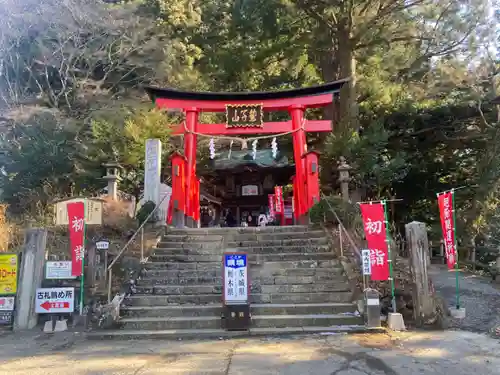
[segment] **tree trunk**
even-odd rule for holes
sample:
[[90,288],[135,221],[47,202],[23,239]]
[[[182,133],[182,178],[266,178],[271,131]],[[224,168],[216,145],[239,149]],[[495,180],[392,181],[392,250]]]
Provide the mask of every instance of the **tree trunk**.
[[350,36],[349,29],[345,28],[338,31],[339,49],[338,53],[340,69],[338,79],[350,78],[349,82],[345,84],[340,93],[340,125],[345,129],[358,129],[358,111],[356,85],[356,60],[354,54],[354,50]]

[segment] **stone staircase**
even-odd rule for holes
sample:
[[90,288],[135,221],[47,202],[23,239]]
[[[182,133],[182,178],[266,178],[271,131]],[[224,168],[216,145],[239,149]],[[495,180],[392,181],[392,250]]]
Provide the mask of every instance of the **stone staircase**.
[[248,333],[224,331],[221,327],[222,273],[222,255],[224,251],[243,251],[248,253],[252,323],[249,334],[264,334],[355,330],[364,328],[362,318],[355,313],[355,306],[350,300],[352,294],[342,268],[329,246],[324,232],[305,226],[289,226],[287,227],[184,229],[169,229],[145,265],[137,285],[137,293],[125,299],[121,312],[120,329],[109,334],[127,336],[157,335],[168,337],[210,337],[242,335]]

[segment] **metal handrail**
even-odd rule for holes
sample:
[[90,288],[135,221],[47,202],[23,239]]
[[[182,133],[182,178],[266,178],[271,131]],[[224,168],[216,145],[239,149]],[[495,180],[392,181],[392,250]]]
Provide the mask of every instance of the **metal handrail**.
[[[325,195],[321,191],[321,195],[323,199],[327,204],[330,210],[333,214],[338,223],[339,227],[340,241],[342,241],[342,230],[343,230],[349,243],[357,256],[359,262],[361,262],[361,253],[358,248],[358,247],[352,238],[336,212],[328,200],[327,200]],[[341,245],[342,247],[342,242]]]
[[145,225],[153,215],[161,206],[164,201],[168,195],[166,193],[161,200],[155,207],[148,215],[144,220],[125,245],[121,249],[118,254],[107,268],[108,274],[108,303],[112,302],[111,301],[111,296],[112,274],[112,269],[113,267],[123,254],[128,248],[130,244],[134,241],[138,233],[141,232],[141,262],[143,259],[143,240],[144,242],[143,233],[144,235],[143,229]]

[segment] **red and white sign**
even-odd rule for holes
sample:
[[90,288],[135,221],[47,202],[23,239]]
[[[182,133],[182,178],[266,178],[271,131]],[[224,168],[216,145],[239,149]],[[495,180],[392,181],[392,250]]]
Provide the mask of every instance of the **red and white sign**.
[[284,210],[283,194],[282,187],[280,186],[275,186],[275,195],[274,193],[275,199],[275,213],[279,214],[283,214]]
[[273,194],[269,194],[268,197],[269,215],[271,219],[274,219],[275,217],[275,197]]
[[360,204],[361,211],[363,219],[364,229],[368,246],[370,250],[371,272],[371,280],[387,280],[389,276],[388,250],[386,232],[384,207],[382,203],[367,203],[365,204]]
[[68,216],[69,220],[69,229],[70,245],[72,260],[72,276],[82,276],[82,268],[84,253],[84,224],[85,226],[84,217],[85,211],[83,202],[74,202],[67,205]]
[[14,309],[15,301],[15,297],[0,297],[0,311],[13,311]]
[[455,235],[453,221],[453,192],[449,191],[438,195],[438,203],[440,214],[441,224],[445,247],[445,251],[447,263],[449,269],[453,269],[456,264],[456,260]]
[[40,314],[57,313],[72,313],[74,310],[74,287],[66,287],[64,288],[41,288],[36,290],[35,312]]

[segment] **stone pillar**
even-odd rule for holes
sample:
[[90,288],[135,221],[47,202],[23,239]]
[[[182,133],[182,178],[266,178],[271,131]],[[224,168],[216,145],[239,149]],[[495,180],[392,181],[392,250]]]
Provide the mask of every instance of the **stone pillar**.
[[160,203],[160,187],[161,179],[160,181],[161,171],[161,141],[158,139],[149,139],[146,141],[145,158],[144,190],[144,199],[143,203],[150,201],[154,202],[156,206]]
[[425,320],[433,315],[434,311],[434,306],[433,297],[430,290],[429,283],[428,268],[430,264],[429,245],[425,223],[415,221],[405,225],[405,232],[408,246],[410,261],[410,268],[412,276],[412,281],[415,286],[413,298],[414,302],[414,316],[417,323],[424,324]]
[[351,179],[349,175],[349,170],[350,172],[351,168],[347,163],[344,157],[340,157],[338,168],[339,173],[339,177],[338,181],[340,182],[341,189],[341,193],[343,200],[348,201],[350,200],[349,195],[349,183]]
[[117,200],[118,184],[119,179],[120,181],[119,172],[120,168],[121,170],[121,165],[115,162],[111,162],[103,165],[106,169],[106,175],[102,178],[107,181],[107,186],[108,196],[113,200]]
[[35,297],[36,289],[41,287],[44,271],[45,252],[47,237],[47,230],[43,228],[33,228],[26,231],[20,271],[14,323],[14,330],[33,329],[37,323],[37,315],[35,312]]

